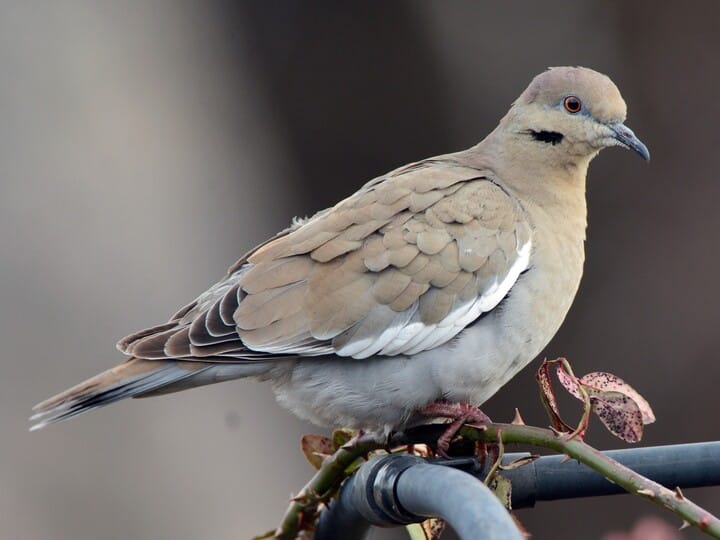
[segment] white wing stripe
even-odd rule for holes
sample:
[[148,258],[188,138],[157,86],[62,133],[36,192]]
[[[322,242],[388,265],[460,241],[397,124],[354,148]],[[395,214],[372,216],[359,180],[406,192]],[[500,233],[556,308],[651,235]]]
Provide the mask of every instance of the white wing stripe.
[[[450,340],[466,326],[478,318],[481,314],[492,310],[501,302],[510,291],[522,272],[528,268],[532,244],[529,239],[517,252],[517,258],[501,281],[494,280],[474,301],[464,302],[455,306],[446,317],[437,324],[427,325],[420,323],[417,311],[401,328],[397,327],[398,318],[392,322],[396,323],[373,339],[375,344],[371,344],[372,336],[363,336],[361,349],[356,354],[348,354],[357,350],[352,339],[337,353],[359,359],[367,357],[377,353],[389,356],[401,354],[411,355],[437,346]],[[392,336],[391,340],[387,342],[388,336]]]

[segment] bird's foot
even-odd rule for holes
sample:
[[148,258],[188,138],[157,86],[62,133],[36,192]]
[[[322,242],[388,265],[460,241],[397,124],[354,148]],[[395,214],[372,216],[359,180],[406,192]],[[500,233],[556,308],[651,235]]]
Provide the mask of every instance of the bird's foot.
[[437,441],[437,452],[444,457],[449,457],[447,453],[451,442],[463,425],[467,423],[483,426],[492,422],[490,418],[481,411],[478,407],[465,403],[450,402],[442,400],[439,400],[420,408],[419,413],[430,418],[447,418],[451,420],[447,427]]

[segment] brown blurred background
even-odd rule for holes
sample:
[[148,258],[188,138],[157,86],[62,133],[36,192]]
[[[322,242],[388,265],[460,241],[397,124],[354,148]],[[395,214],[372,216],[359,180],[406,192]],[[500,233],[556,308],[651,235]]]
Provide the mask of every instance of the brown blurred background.
[[[32,404],[119,361],[113,343],[128,332],[162,321],[220,276],[245,250],[287,224],[292,216],[309,214],[349,194],[368,179],[411,160],[468,147],[488,133],[532,77],[549,65],[585,65],[609,74],[622,90],[631,111],[628,122],[654,154],[649,165],[627,151],[607,150],[591,166],[589,188],[590,226],[585,279],[575,306],[546,355],[569,357],[579,373],[607,369],[631,381],[653,404],[659,421],[647,430],[644,445],[720,439],[718,350],[720,231],[720,60],[720,4],[712,0],[663,6],[651,1],[508,2],[491,4],[471,1],[359,3],[320,2],[36,1],[0,1],[0,412],[0,539],[240,539],[274,528],[288,498],[312,473],[297,448],[300,434],[316,430],[277,407],[268,386],[242,380],[151,400],[126,402],[29,435],[26,420]],[[639,516],[657,512],[638,498],[620,497],[542,504],[518,515],[537,538],[598,538],[613,529],[628,529]],[[529,423],[546,424],[530,367],[484,407],[491,417],[507,421],[517,405]],[[720,513],[720,488],[687,492],[698,502]],[[589,439],[602,448],[621,447],[595,423]],[[404,538],[397,530],[377,538]]]

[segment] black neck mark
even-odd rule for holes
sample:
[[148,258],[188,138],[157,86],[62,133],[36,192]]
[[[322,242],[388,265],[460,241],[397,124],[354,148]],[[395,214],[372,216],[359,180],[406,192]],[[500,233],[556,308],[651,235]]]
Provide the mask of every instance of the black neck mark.
[[559,144],[563,140],[564,136],[562,133],[550,131],[543,130],[541,131],[529,130],[529,134],[536,140],[554,145]]

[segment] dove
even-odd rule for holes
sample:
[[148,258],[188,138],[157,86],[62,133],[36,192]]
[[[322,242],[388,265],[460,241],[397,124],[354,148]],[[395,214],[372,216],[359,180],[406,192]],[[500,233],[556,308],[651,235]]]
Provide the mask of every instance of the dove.
[[[489,135],[470,149],[418,161],[373,179],[349,197],[307,219],[300,220],[247,253],[229,269],[226,275],[164,323],[127,336],[116,345],[128,357],[124,362],[34,407],[33,430],[125,398],[153,396],[247,376],[271,384],[279,403],[303,419],[321,426],[352,428],[383,435],[408,427],[428,416],[445,416],[456,421],[480,418],[479,407],[544,349],[564,321],[582,279],[587,220],[586,179],[589,163],[603,148],[616,146],[632,150],[649,161],[649,149],[624,125],[627,107],[616,85],[605,75],[583,67],[555,67],[536,76]],[[349,169],[336,171],[339,178],[348,177]]]

